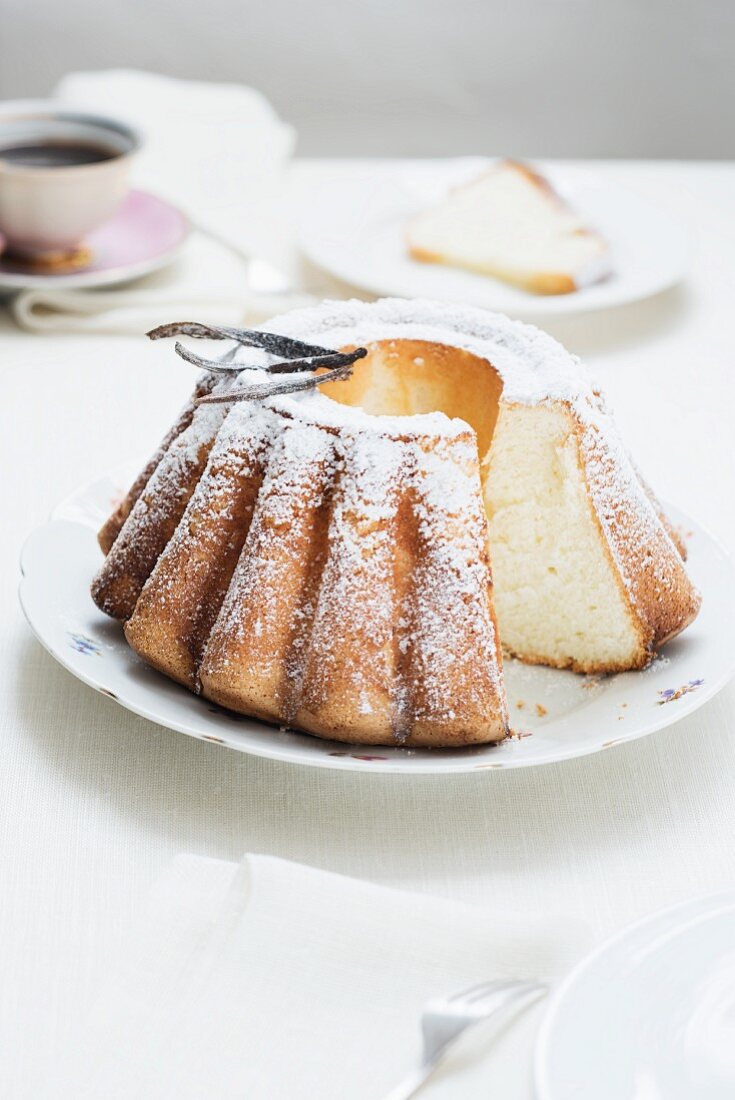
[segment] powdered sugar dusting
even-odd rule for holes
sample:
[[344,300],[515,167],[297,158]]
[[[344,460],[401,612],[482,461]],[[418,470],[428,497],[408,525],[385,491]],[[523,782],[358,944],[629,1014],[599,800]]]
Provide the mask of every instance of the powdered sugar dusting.
[[486,519],[482,505],[474,439],[467,438],[454,442],[416,448],[416,506],[419,546],[414,582],[415,588],[414,630],[411,642],[413,676],[422,686],[420,716],[444,715],[451,722],[460,697],[479,723],[506,720],[499,647],[491,611]]
[[93,585],[93,595],[104,611],[122,619],[129,618],[145,583],[179,522],[189,499],[204,469],[210,450],[227,413],[225,405],[200,405],[194,412],[191,422],[169,445],[132,508]]
[[699,597],[687,577],[680,555],[659,516],[649,493],[621,440],[613,420],[598,395],[596,419],[584,425],[580,448],[592,502],[612,556],[633,608],[639,616],[644,645],[650,650],[656,638],[667,636],[667,619],[681,619],[684,608],[691,607],[694,614],[699,603]]
[[580,361],[550,336],[537,328],[481,309],[431,301],[386,298],[371,304],[359,300],[331,301],[274,318],[265,327],[270,331],[316,340],[323,345],[335,348],[390,339],[411,339],[455,346],[490,361],[503,380],[505,400],[531,404],[550,399],[563,400],[586,408],[593,398],[590,377]]
[[[481,508],[476,450],[472,433],[441,441],[437,449],[411,439],[394,439],[363,431],[337,433],[269,410],[266,405],[259,415],[270,418],[270,451],[252,525],[204,657],[202,678],[206,691],[222,679],[252,693],[267,680],[274,703],[273,717],[300,725],[338,723],[335,730],[386,729],[401,744],[417,727],[502,730],[505,719],[488,580],[486,519]],[[236,430],[229,420],[222,432]]]
[[[267,327],[334,347],[402,339],[417,340],[454,346],[488,360],[502,378],[502,403],[534,404],[560,402],[574,415],[580,428],[580,452],[595,509],[631,604],[647,622],[648,637],[653,638],[667,602],[685,601],[691,589],[673,544],[620,439],[614,423],[583,364],[550,336],[533,326],[475,308],[421,300],[385,299],[375,302],[327,302],[274,319]],[[370,417],[318,395],[303,403],[302,414],[328,418],[356,429],[427,436],[462,435],[463,421],[417,417]]]

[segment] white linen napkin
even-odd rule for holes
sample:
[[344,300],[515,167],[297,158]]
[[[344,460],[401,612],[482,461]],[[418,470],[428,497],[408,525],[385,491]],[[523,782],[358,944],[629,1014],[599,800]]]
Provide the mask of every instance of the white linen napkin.
[[271,274],[260,260],[249,266],[243,259],[201,233],[194,233],[181,254],[170,266],[127,285],[95,290],[40,288],[20,293],[10,303],[11,312],[20,327],[32,332],[76,332],[141,335],[157,325],[174,320],[194,320],[213,324],[254,325],[290,308],[311,304],[314,300],[311,295],[277,289],[277,283],[267,290]]
[[304,301],[304,296],[290,293],[263,294],[249,283],[248,259],[259,258],[282,270],[290,261],[284,171],[294,143],[294,130],[279,120],[269,102],[256,90],[242,86],[185,81],[143,72],[113,71],[70,74],[61,81],[55,95],[65,104],[122,118],[143,132],[144,144],[134,163],[133,184],[170,200],[185,211],[197,232],[175,265],[135,283],[101,291],[45,288],[23,292],[10,305],[17,322],[30,331],[143,332],[150,324],[151,312],[158,320],[190,316],[219,323],[254,322]]
[[[179,857],[154,887],[149,904],[86,1018],[81,1019],[63,1061],[40,1095],[50,1098],[98,1099],[261,1100],[379,1100],[418,1064],[421,1049],[419,1019],[425,1000],[499,976],[552,977],[565,971],[585,947],[588,936],[577,922],[541,914],[509,914],[385,888],[265,856],[246,855],[239,865],[187,855]],[[425,1091],[426,1099],[501,1096],[506,1100],[531,1097],[532,1042],[542,1006],[523,1013],[488,1046],[475,1044],[448,1061]]]

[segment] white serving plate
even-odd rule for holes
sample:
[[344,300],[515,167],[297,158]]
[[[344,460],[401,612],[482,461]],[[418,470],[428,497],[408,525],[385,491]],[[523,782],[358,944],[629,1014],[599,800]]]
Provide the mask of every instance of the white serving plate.
[[545,764],[575,758],[652,733],[692,713],[723,687],[735,669],[732,623],[735,619],[735,568],[730,558],[708,534],[674,508],[668,509],[672,519],[688,533],[689,571],[705,595],[698,621],[666,647],[664,656],[645,671],[598,678],[506,661],[506,675],[512,726],[518,735],[499,745],[453,750],[429,750],[345,745],[278,728],[227,711],[192,694],[145,665],[126,644],[120,625],[100,613],[89,596],[89,585],[102,560],[95,533],[138,470],[127,470],[82,487],[56,509],[50,522],[30,535],[22,554],[21,602],[30,626],[47,650],[79,679],[138,714],[182,733],[257,755],[311,766],[399,773],[457,773]]
[[491,278],[442,265],[411,260],[405,248],[405,227],[410,217],[439,200],[452,187],[478,174],[491,161],[477,157],[446,160],[342,164],[332,177],[305,182],[299,200],[298,235],[301,249],[311,261],[341,280],[377,295],[392,295],[455,301],[521,317],[538,318],[613,307],[648,297],[673,286],[683,278],[689,266],[690,244],[686,230],[648,200],[589,169],[538,166],[558,191],[592,225],[599,230],[611,245],[614,271],[606,280],[566,295],[539,296]]
[[536,1079],[538,1100],[731,1100],[735,1095],[735,889],[659,912],[609,940],[576,967],[552,999],[539,1034],[536,1055]]

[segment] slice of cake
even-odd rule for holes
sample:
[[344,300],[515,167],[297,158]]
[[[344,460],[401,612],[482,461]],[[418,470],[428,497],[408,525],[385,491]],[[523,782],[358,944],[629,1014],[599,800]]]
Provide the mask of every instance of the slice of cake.
[[442,263],[494,277],[539,294],[569,293],[604,277],[610,270],[609,248],[605,240],[589,227],[561,198],[544,178],[524,164],[502,160],[472,181],[456,188],[437,206],[421,213],[409,224],[407,238],[410,255],[420,261]]

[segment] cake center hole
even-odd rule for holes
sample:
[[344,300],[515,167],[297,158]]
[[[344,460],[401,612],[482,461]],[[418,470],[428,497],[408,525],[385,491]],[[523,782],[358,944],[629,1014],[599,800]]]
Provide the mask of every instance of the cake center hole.
[[451,418],[461,418],[476,431],[481,462],[487,455],[497,420],[502,386],[500,376],[487,360],[455,347],[427,341],[397,339],[367,344],[369,355],[357,363],[349,380],[324,385],[321,390],[337,402],[360,408],[369,414],[407,416],[441,411]]

